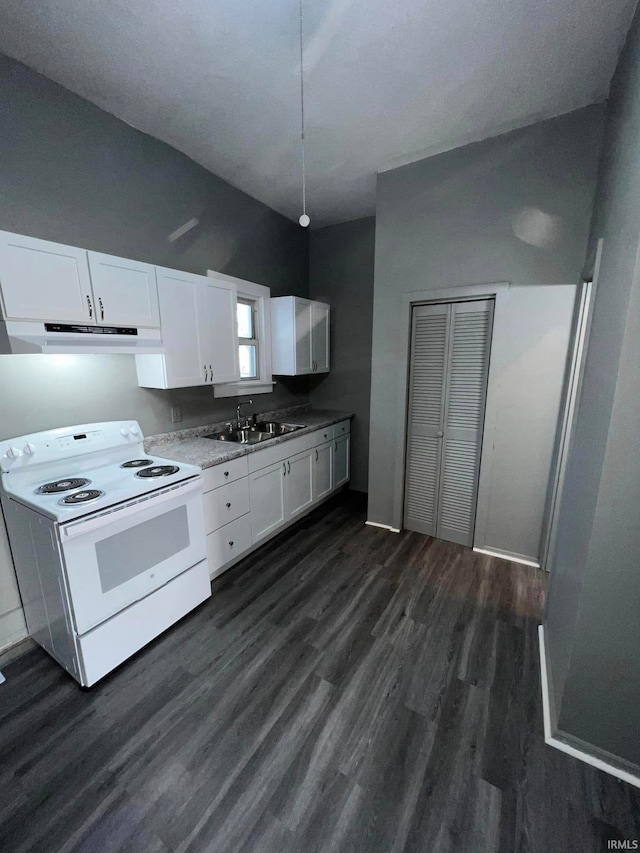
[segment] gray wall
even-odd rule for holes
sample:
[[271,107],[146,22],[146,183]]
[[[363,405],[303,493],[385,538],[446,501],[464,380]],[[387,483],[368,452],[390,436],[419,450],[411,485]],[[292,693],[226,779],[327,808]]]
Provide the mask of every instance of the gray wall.
[[[584,260],[594,193],[604,107],[597,105],[505,135],[474,144],[379,175],[377,193],[369,484],[369,520],[393,526],[393,477],[400,455],[396,431],[397,414],[405,399],[398,365],[405,354],[402,349],[401,295],[408,292],[501,281],[519,284],[577,283]],[[524,208],[535,208],[558,218],[562,226],[556,244],[541,248],[519,239],[512,230]]]
[[539,563],[545,507],[560,405],[566,370],[567,354],[577,285],[527,286],[498,292],[495,303],[490,368],[478,495],[474,547],[503,552],[509,556]]
[[596,294],[582,390],[560,514],[545,624],[548,662],[550,666],[558,727],[562,732],[633,763],[640,764],[638,709],[640,701],[640,660],[637,643],[640,632],[640,524],[640,372],[640,277],[637,255],[640,247],[640,19],[637,14],[612,85],[602,162],[590,243],[604,236],[603,254]]
[[[0,55],[0,229],[11,231],[202,274],[209,268],[272,287],[272,294],[308,296],[308,235],[303,229],[219,179],[167,145],[145,135],[15,61]],[[0,361],[0,436],[4,438],[40,429],[102,419],[137,418],[147,434],[228,418],[235,408],[235,400],[214,400],[211,389],[186,389],[168,392],[138,389],[133,356],[97,356],[58,358],[46,356],[1,356]],[[0,648],[21,635],[24,627],[3,527],[0,523]],[[308,379],[279,381],[274,393],[257,397],[256,408],[265,410],[308,400]],[[192,217],[199,217],[201,226],[171,246],[166,236]],[[169,420],[172,404],[182,406],[184,421],[174,427]]]
[[371,337],[372,333],[375,223],[375,218],[366,218],[313,231],[310,236],[310,297],[331,304],[331,372],[323,377],[312,377],[311,396],[313,406],[353,411],[357,414],[352,424],[351,465],[351,489],[366,492],[368,485],[369,419],[371,372]]

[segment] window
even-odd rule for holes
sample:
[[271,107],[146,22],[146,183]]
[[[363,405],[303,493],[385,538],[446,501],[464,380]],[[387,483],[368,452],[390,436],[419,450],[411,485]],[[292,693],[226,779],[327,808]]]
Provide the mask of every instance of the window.
[[[237,321],[240,375],[240,381],[216,385],[213,391],[215,398],[239,396],[250,394],[271,393],[275,384],[272,380],[271,360],[270,289],[267,287],[224,275],[225,279],[236,284],[237,302]],[[209,273],[220,278],[221,273]]]
[[241,380],[250,380],[258,378],[259,357],[258,353],[257,314],[257,308],[255,300],[249,300],[238,297],[237,308],[237,313],[239,348],[239,359]]

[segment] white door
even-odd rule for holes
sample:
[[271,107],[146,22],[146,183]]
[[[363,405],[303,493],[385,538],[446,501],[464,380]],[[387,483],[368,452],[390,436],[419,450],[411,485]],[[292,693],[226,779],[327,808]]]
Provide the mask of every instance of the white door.
[[345,484],[350,479],[350,434],[345,434],[334,441],[333,489],[335,489]]
[[96,315],[92,296],[86,250],[5,232],[0,232],[0,286],[4,319],[94,324]]
[[96,310],[97,323],[101,325],[158,328],[160,323],[155,267],[153,265],[94,252],[88,252],[89,265]]
[[449,309],[446,304],[416,307],[413,311],[409,389],[404,524],[407,529],[435,536],[436,529],[437,505],[444,406],[448,324]]
[[469,546],[473,540],[479,466],[491,337],[493,300],[478,300],[414,308],[412,323],[412,346],[410,375],[404,522],[406,528]]
[[312,339],[312,303],[308,300],[296,297],[294,306],[295,316],[295,351],[296,367],[295,371],[296,375],[309,373],[313,372]]
[[[208,368],[204,363],[203,348],[206,332],[199,309],[199,291],[204,277],[157,267],[157,277],[162,339],[166,354],[156,357],[165,359],[166,388],[190,387],[205,384],[209,377]],[[154,355],[145,358],[156,358]]]
[[210,383],[222,383],[240,380],[237,319],[237,298],[235,285],[207,277],[203,277],[201,292],[201,311],[207,330],[203,350]]
[[251,511],[252,542],[254,544],[269,535],[284,524],[286,518],[285,495],[285,481],[287,469],[285,462],[279,462],[253,473],[249,477],[249,487]]
[[312,302],[312,364],[314,372],[329,372],[329,351],[330,345],[329,332],[330,324],[329,320],[330,314],[330,310],[329,305],[318,302]]
[[286,516],[288,520],[293,518],[305,512],[313,503],[313,487],[314,449],[309,449],[289,458],[286,462],[287,471],[285,481],[286,509]]
[[314,457],[315,463],[313,477],[313,483],[314,501],[319,501],[331,492],[333,488],[333,451],[334,445],[332,441],[315,448],[315,453]]

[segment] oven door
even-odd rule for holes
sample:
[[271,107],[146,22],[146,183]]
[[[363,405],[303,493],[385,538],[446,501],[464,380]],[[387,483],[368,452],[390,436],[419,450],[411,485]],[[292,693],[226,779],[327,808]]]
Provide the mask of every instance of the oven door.
[[152,592],[205,558],[206,552],[202,495],[202,481],[199,477],[150,494],[87,518],[60,525],[59,532],[76,631],[82,634]]

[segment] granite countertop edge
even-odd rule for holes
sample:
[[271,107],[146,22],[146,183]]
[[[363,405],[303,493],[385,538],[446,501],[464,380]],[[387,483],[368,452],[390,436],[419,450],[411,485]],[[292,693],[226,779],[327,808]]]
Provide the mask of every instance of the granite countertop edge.
[[225,430],[225,422],[221,422],[147,437],[144,442],[145,452],[173,461],[196,465],[204,469],[256,452],[263,450],[334,424],[354,417],[355,413],[346,411],[313,409],[306,407],[294,407],[260,414],[266,420],[273,420],[286,423],[304,424],[303,428],[282,436],[278,436],[256,445],[246,445],[223,442],[205,438],[208,434]]

